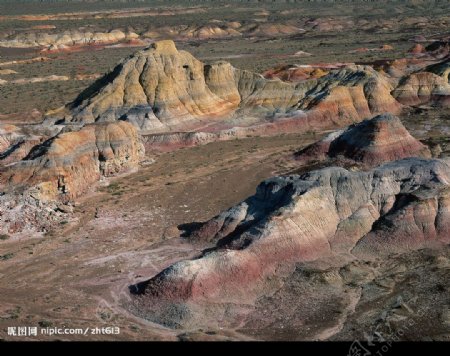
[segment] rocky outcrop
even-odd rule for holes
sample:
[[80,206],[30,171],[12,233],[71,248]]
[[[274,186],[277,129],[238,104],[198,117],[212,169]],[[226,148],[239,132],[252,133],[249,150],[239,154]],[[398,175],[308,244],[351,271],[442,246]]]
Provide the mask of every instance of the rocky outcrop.
[[[90,45],[100,45],[118,43],[126,41],[133,41],[141,38],[154,40],[164,38],[169,38],[179,40],[199,40],[228,38],[240,36],[256,36],[261,37],[284,36],[293,35],[305,31],[294,25],[274,23],[258,23],[256,22],[243,25],[238,22],[232,22],[212,21],[208,23],[188,25],[162,26],[157,28],[151,27],[147,31],[143,31],[141,35],[133,32],[125,32],[119,29],[115,29],[108,32],[96,31],[87,31],[83,29],[73,29],[62,32],[53,31],[52,33],[39,31],[23,33],[13,33],[0,41],[0,47],[19,48],[41,47],[46,52],[52,52],[70,49],[72,47],[78,47]],[[33,30],[55,30],[55,28],[46,28],[36,28]]]
[[324,17],[319,17],[317,18],[311,18],[306,20],[305,25],[306,29],[311,29],[315,31],[322,32],[338,31],[339,32],[351,28],[355,25],[355,22],[351,19],[347,17],[342,18]]
[[227,38],[240,36],[255,37],[262,37],[285,36],[292,35],[304,32],[304,30],[295,25],[274,23],[264,23],[252,22],[244,25],[238,22],[233,22],[211,21],[210,23],[195,25],[188,25],[166,26],[155,28],[150,28],[141,36],[152,39],[167,38],[182,40],[188,40],[192,39],[201,40],[215,38]]
[[212,24],[200,25],[195,25],[187,26],[189,25],[174,26],[170,27],[170,26],[161,27],[157,29],[150,29],[143,34],[143,37],[152,39],[174,37],[180,39],[197,39],[222,38],[234,37],[243,35],[235,27],[224,24]]
[[42,236],[42,234],[50,230],[56,225],[71,218],[68,213],[72,212],[72,205],[67,205],[54,201],[45,201],[41,200],[41,187],[33,187],[19,194],[0,194],[0,234],[6,234],[16,238],[36,236]]
[[34,136],[23,136],[18,139],[11,145],[6,149],[0,153],[0,166],[5,165],[19,161],[25,158],[34,147],[38,145],[44,141],[44,137]]
[[51,34],[41,32],[21,33],[0,42],[0,46],[5,47],[21,48],[38,47],[63,46],[70,46],[96,44],[102,44],[115,43],[132,37],[133,35],[127,34],[119,30],[113,30],[109,32],[94,32],[74,30]]
[[140,8],[109,9],[89,11],[64,12],[49,14],[30,14],[10,15],[0,16],[0,20],[16,20],[33,22],[34,21],[52,21],[75,20],[92,20],[105,19],[130,18],[146,16],[150,17],[161,16],[173,16],[191,14],[201,14],[206,12],[206,9],[198,6],[177,8],[160,7],[156,8],[152,6],[147,8],[138,7]]
[[442,62],[428,66],[422,70],[411,74],[401,79],[399,84],[392,93],[395,98],[400,102],[406,105],[421,105],[426,104],[446,107],[450,106],[450,84],[449,80],[450,68],[450,59]]
[[[300,176],[275,177],[260,184],[255,195],[222,213],[190,232],[189,239],[215,242],[215,247],[209,249],[196,259],[177,262],[151,279],[136,286],[134,290],[136,310],[148,319],[171,326],[194,325],[198,316],[204,321],[204,315],[210,313],[217,317],[240,315],[234,307],[252,304],[261,294],[270,295],[270,290],[277,285],[275,277],[293,263],[314,260],[328,256],[346,256],[351,259],[355,256],[377,256],[442,243],[450,243],[450,166],[443,160],[406,159],[387,164],[367,172],[352,172],[336,167],[313,171]],[[224,314],[214,314],[220,308]]]
[[431,158],[431,152],[426,146],[412,136],[403,125],[398,117],[388,114],[383,114],[353,125],[343,130],[332,133],[323,139],[307,147],[296,154],[296,158],[299,162],[303,163],[331,160],[330,164],[336,164],[338,161],[347,160],[353,164],[357,163],[361,165],[365,168],[369,168],[377,166],[383,163],[409,157],[416,157]]
[[426,51],[425,47],[421,44],[420,43],[416,43],[415,45],[408,50],[408,52],[414,55],[419,55],[425,53]]
[[246,128],[235,127],[230,129],[222,130],[215,132],[205,132],[201,131],[197,132],[183,132],[165,133],[149,135],[145,135],[142,137],[142,141],[146,150],[167,151],[172,151],[184,147],[190,147],[208,144],[214,142],[225,141],[235,139],[240,139],[252,136],[259,136],[265,132],[261,129],[254,127],[252,131]]
[[16,126],[8,124],[0,124],[0,167],[20,160],[27,156],[31,149],[43,141],[44,141],[44,137],[41,135],[37,135],[31,132],[25,132],[20,128]]
[[321,77],[314,88],[308,92],[304,99],[300,103],[299,108],[305,111],[308,115],[308,121],[319,124],[326,123],[322,127],[332,127],[331,123],[335,123],[334,127],[343,126],[383,112],[398,113],[402,106],[392,97],[390,93],[393,88],[392,84],[382,74],[377,72],[370,66],[349,65],[341,69],[331,71],[328,75]]
[[116,68],[83,92],[67,109],[71,113],[65,117],[66,122],[87,122],[121,120],[132,122],[145,134],[173,131],[192,131],[207,127],[209,132],[238,126],[243,127],[262,124],[286,126],[289,119],[290,130],[304,130],[342,126],[382,112],[397,112],[402,107],[390,94],[393,88],[390,82],[381,74],[367,66],[349,65],[314,79],[299,83],[292,83],[266,79],[260,75],[248,71],[236,69],[226,62],[221,62],[205,65],[185,51],[178,51],[172,41],[160,41],[121,62]]
[[292,35],[305,32],[305,30],[295,25],[288,24],[272,23],[254,23],[252,24],[245,25],[239,28],[239,31],[245,35],[250,36],[256,36],[267,37],[288,35]]
[[230,139],[231,134],[236,138],[243,137],[235,130],[227,130],[230,136],[219,133],[205,132],[189,132],[167,133],[163,134],[147,135],[143,137],[143,141],[145,149],[154,150],[170,151],[182,147],[189,147],[207,144],[213,142]]
[[425,50],[427,54],[433,56],[433,57],[442,59],[446,57],[450,54],[450,40],[447,36],[447,39],[443,39],[441,40],[435,41],[427,46],[426,46]]
[[114,174],[137,168],[143,150],[136,130],[133,125],[123,122],[87,125],[78,130],[63,132],[52,138],[36,146],[20,161],[7,165],[0,169],[0,186],[2,190],[20,192],[27,189],[34,188],[39,191],[39,200],[56,200],[69,201],[79,196],[103,176],[110,176]]
[[268,79],[273,79],[278,78],[284,81],[298,82],[310,79],[316,79],[321,77],[327,74],[330,69],[335,69],[340,68],[335,65],[331,66],[323,65],[283,65],[278,67],[267,70],[263,73],[263,76]]
[[20,130],[17,126],[9,124],[0,124],[0,153],[2,153],[8,149],[9,149],[11,145],[15,144],[23,135],[20,131]]
[[[92,122],[96,120],[103,120],[108,117],[117,118],[122,117],[133,122],[137,120],[143,121],[140,128],[145,130],[156,131],[166,131],[173,127],[188,127],[206,117],[211,118],[226,114],[236,109],[240,99],[236,88],[227,88],[233,80],[231,66],[218,64],[204,68],[203,64],[188,53],[183,51],[178,52],[172,41],[161,41],[152,45],[149,49],[142,51],[120,63],[114,70],[85,91],[72,105],[73,121]],[[210,88],[206,83],[215,75],[218,82],[215,88]],[[205,75],[205,71],[210,74]]]

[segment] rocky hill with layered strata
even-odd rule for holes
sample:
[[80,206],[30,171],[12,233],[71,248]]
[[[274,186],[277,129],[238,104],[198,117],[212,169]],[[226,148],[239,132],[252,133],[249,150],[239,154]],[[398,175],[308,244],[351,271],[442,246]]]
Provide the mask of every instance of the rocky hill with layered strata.
[[86,122],[120,120],[132,122],[144,133],[202,130],[213,131],[237,126],[246,127],[261,125],[272,125],[298,130],[342,126],[381,112],[398,112],[402,106],[389,94],[394,88],[385,77],[368,66],[351,65],[332,71],[324,76],[300,83],[288,83],[277,79],[269,80],[258,74],[235,68],[223,61],[205,65],[187,52],[177,50],[173,41],[160,41],[124,60],[113,70],[84,91],[74,102],[67,106],[69,113],[65,118],[66,122]]
[[449,194],[450,168],[447,162],[440,160],[407,159],[386,164],[367,172],[351,172],[341,168],[333,167],[298,175],[272,178],[260,184],[255,195],[227,210],[190,232],[189,239],[213,241],[214,246],[195,259],[177,262],[147,281],[135,286],[135,310],[147,319],[173,327],[199,325],[208,320],[221,320],[232,325],[245,317],[245,310],[255,303],[258,298],[269,295],[282,285],[281,277],[297,263],[335,256],[342,260],[351,260],[357,257],[386,255],[450,242],[450,198]]
[[[374,167],[383,163],[409,157],[416,157],[431,158],[431,153],[429,148],[413,137],[403,125],[399,118],[389,114],[383,114],[350,126],[345,129],[331,133],[323,139],[311,145],[296,153],[296,159],[303,164],[305,163],[337,159],[345,159],[355,163],[359,163],[366,167]],[[329,164],[336,164],[336,161],[329,162]]]

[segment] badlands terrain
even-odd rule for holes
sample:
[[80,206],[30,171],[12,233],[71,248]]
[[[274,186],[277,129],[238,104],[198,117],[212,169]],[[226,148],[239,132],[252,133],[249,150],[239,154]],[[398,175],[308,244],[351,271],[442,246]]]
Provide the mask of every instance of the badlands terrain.
[[25,1],[20,9],[10,1],[2,1],[0,11],[0,339],[18,340],[7,333],[8,327],[26,326],[79,328],[120,327],[118,335],[94,335],[22,336],[21,340],[179,340],[450,340],[449,272],[450,268],[450,19],[448,2],[251,2],[157,2],[49,2],[45,8],[33,1]]

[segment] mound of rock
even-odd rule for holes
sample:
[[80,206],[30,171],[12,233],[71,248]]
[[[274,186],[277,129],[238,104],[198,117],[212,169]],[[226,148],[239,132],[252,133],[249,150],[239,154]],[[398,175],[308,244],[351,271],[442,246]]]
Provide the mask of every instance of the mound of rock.
[[297,82],[315,78],[316,79],[322,77],[328,73],[328,68],[318,66],[304,65],[282,65],[282,66],[270,69],[264,72],[263,76],[268,79],[273,79],[278,78],[284,81]]
[[450,39],[448,38],[436,41],[432,43],[425,48],[426,53],[436,58],[444,58],[450,54]]
[[450,242],[450,165],[443,160],[406,159],[386,164],[367,172],[352,172],[335,167],[310,172],[300,176],[275,177],[260,184],[255,195],[213,218],[191,232],[189,238],[193,240],[207,240],[215,243],[215,247],[209,249],[196,259],[177,262],[151,279],[136,286],[134,290],[135,311],[149,320],[175,327],[196,325],[209,316],[211,320],[241,318],[246,309],[244,305],[250,306],[262,295],[271,295],[270,291],[279,286],[276,276],[284,273],[295,263],[314,260],[328,256],[346,256],[351,259],[355,256],[377,256]]
[[449,107],[450,105],[450,84],[449,80],[450,68],[450,59],[429,66],[420,71],[416,72],[404,77],[400,80],[399,84],[392,93],[397,100],[403,104],[412,106],[425,104],[438,106]]
[[34,146],[28,154],[21,160],[0,168],[0,188],[4,191],[8,192],[12,191],[19,192],[35,187],[39,192],[39,199],[44,201],[51,200],[69,201],[77,197],[85,191],[102,176],[110,176],[114,174],[137,168],[143,149],[134,126],[124,122],[87,125],[78,130],[63,132],[39,145]]
[[[108,117],[118,118],[123,116],[127,119],[134,122],[140,121],[140,129],[155,131],[168,131],[172,126],[177,127],[188,126],[193,122],[205,117],[213,118],[228,113],[236,108],[240,100],[239,93],[229,84],[234,83],[233,68],[227,63],[219,64],[206,67],[187,52],[177,50],[172,41],[161,41],[155,43],[147,50],[141,51],[119,64],[114,70],[85,91],[72,105],[73,121],[91,122]],[[217,81],[217,85],[211,90],[207,83],[212,80]]]
[[415,45],[408,50],[408,52],[414,55],[417,55],[425,53],[426,51],[425,47],[421,44],[420,43],[416,43]]
[[296,159],[302,163],[306,163],[314,161],[333,160],[336,164],[336,159],[341,161],[344,159],[352,163],[357,163],[366,168],[370,167],[374,167],[386,162],[398,160],[403,158],[416,157],[431,158],[430,149],[412,136],[403,125],[398,117],[388,114],[383,114],[350,126],[343,130],[332,133],[323,139],[307,147],[296,154]]
[[15,144],[23,135],[20,130],[20,128],[14,125],[8,124],[0,124],[0,153],[2,153],[8,149],[9,149],[11,145]]

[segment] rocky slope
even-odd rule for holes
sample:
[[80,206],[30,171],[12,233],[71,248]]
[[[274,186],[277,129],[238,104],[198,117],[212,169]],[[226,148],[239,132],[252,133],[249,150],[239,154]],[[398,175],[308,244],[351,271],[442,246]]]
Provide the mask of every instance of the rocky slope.
[[[353,125],[343,130],[332,133],[323,139],[307,147],[301,151],[296,153],[296,159],[303,164],[311,162],[323,161],[327,159],[347,160],[353,164],[357,163],[366,168],[373,167],[383,163],[409,157],[418,157],[431,158],[431,153],[427,146],[423,144],[412,136],[403,125],[398,117],[388,114],[383,114]],[[333,165],[338,162],[332,161],[328,165]]]
[[29,234],[47,231],[59,221],[70,217],[66,215],[72,212],[71,205],[75,199],[90,189],[103,177],[107,177],[120,173],[136,170],[143,154],[143,146],[133,125],[125,122],[99,123],[71,129],[66,128],[60,133],[42,142],[44,136],[28,136],[19,137],[14,144],[10,144],[0,155],[0,232],[7,234]]
[[406,159],[384,165],[367,172],[352,172],[335,167],[310,172],[301,176],[275,177],[260,184],[255,195],[215,217],[189,233],[189,239],[215,242],[215,246],[193,260],[177,262],[148,281],[136,286],[135,309],[150,320],[173,326],[195,324],[205,320],[205,315],[197,315],[199,309],[216,319],[239,320],[239,307],[244,302],[250,306],[259,296],[270,294],[270,290],[277,284],[277,276],[294,263],[339,255],[341,260],[367,256],[379,256],[441,243],[450,243],[450,165],[443,160]]
[[356,260],[340,265],[320,264],[313,262],[298,263],[293,272],[286,275],[275,292],[259,299],[255,304],[254,310],[249,313],[241,323],[240,331],[261,340],[303,341],[308,340],[337,340],[344,341],[357,340],[374,341],[373,347],[367,347],[372,352],[381,349],[382,341],[415,340],[447,340],[450,329],[448,309],[449,298],[446,292],[449,285],[447,276],[448,272],[450,246],[438,249],[425,249],[407,252],[369,261]]
[[[0,187],[6,191],[12,190],[17,191],[37,186],[41,189],[40,199],[45,200],[59,199],[64,201],[71,200],[85,191],[102,176],[108,176],[131,169],[136,169],[140,158],[143,151],[136,130],[131,124],[123,122],[87,125],[75,131],[63,132],[32,148],[30,152],[21,160],[1,167]],[[14,150],[10,151],[7,156],[14,154]]]

